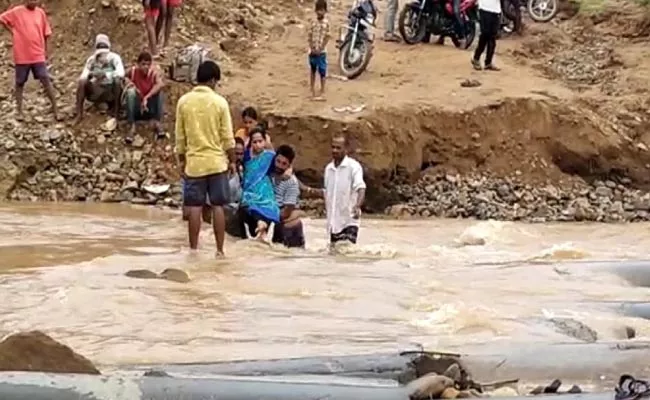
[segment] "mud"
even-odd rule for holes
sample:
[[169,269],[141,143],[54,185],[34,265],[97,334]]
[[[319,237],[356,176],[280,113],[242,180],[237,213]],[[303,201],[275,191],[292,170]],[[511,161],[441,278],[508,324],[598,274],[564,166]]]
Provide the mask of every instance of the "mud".
[[0,371],[30,371],[64,373],[93,374],[100,374],[99,370],[86,358],[74,352],[71,348],[56,341],[40,331],[32,331],[10,335],[0,342]]

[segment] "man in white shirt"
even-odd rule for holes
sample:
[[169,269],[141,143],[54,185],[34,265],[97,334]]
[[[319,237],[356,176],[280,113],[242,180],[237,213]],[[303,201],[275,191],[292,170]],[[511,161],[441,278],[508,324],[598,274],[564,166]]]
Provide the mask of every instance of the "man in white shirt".
[[363,178],[363,168],[358,162],[347,155],[348,149],[348,141],[344,136],[333,137],[331,146],[332,156],[332,161],[326,166],[324,176],[324,193],[325,197],[328,231],[330,235],[330,244],[342,241],[357,242],[361,210],[365,197],[366,185]]
[[481,70],[480,58],[483,52],[487,49],[485,60],[485,70],[497,71],[501,70],[493,64],[492,61],[495,51],[497,38],[500,27],[501,13],[501,4],[500,0],[479,0],[480,35],[478,45],[471,61],[474,69]]
[[83,117],[84,108],[83,106],[86,99],[94,103],[106,103],[112,106],[115,118],[119,118],[119,108],[121,99],[122,81],[125,76],[125,70],[121,57],[116,53],[111,51],[111,44],[108,36],[104,34],[97,34],[95,41],[95,49],[92,55],[88,57],[78,81],[76,96],[76,116],[75,123],[78,123]]

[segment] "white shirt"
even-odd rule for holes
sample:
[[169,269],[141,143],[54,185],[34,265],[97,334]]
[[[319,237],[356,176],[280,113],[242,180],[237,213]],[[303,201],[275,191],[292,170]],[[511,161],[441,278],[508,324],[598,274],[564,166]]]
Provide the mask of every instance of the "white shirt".
[[501,8],[501,4],[500,0],[478,0],[478,5],[480,10],[482,10],[490,12],[499,14],[502,12]]
[[79,79],[87,79],[89,76],[91,71],[90,70],[93,63],[97,56],[102,53],[107,53],[107,61],[113,65],[114,71],[107,73],[107,78],[112,79],[113,77],[124,78],[125,76],[125,71],[123,63],[121,58],[118,54],[113,52],[108,49],[96,49],[94,53],[90,56],[87,59]]
[[363,170],[361,165],[355,160],[347,156],[345,156],[337,168],[332,160],[325,168],[324,179],[325,196],[327,219],[327,226],[330,234],[340,233],[345,228],[349,226],[359,226],[359,219],[352,216],[353,209],[357,202],[359,189],[365,189],[366,185],[363,179]]

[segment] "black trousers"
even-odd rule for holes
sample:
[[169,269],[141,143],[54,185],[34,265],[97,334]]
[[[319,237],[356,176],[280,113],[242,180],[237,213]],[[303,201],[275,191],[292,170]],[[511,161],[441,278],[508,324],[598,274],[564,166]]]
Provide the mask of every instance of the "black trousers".
[[487,49],[485,60],[485,65],[491,65],[494,54],[495,53],[497,36],[500,28],[500,14],[479,9],[480,28],[481,32],[480,33],[478,45],[474,54],[474,59],[479,60],[483,52]]

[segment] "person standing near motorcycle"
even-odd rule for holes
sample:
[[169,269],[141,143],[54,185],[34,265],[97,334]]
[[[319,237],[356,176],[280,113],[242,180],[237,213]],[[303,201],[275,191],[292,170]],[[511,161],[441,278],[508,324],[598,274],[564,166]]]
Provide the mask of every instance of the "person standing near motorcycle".
[[485,70],[497,71],[501,70],[493,64],[493,57],[495,52],[498,33],[499,33],[502,9],[500,0],[478,0],[479,8],[480,30],[479,42],[471,62],[475,70],[481,70],[480,58],[483,52],[487,49],[485,60]]
[[[327,58],[326,47],[330,37],[330,27],[328,19],[326,18],[327,10],[327,4],[326,0],[316,0],[315,7],[316,18],[311,23],[308,32],[309,55],[310,75],[310,87],[313,100],[324,100],[324,96],[327,70]],[[319,95],[317,96],[315,90],[315,81],[317,71],[320,76],[320,80],[321,86]]]
[[[461,48],[465,49],[468,47],[467,44],[465,29],[465,22],[461,14],[460,8],[461,0],[452,0],[452,4],[454,16],[456,21],[455,26],[456,24],[456,31],[458,35],[458,39],[462,42]],[[444,41],[444,37],[442,40]]]
[[394,33],[395,27],[395,22],[397,14],[399,8],[399,4],[398,0],[387,0],[387,4],[385,20],[384,22],[385,26],[385,32],[383,37],[384,41],[395,42],[401,42],[400,38]]

